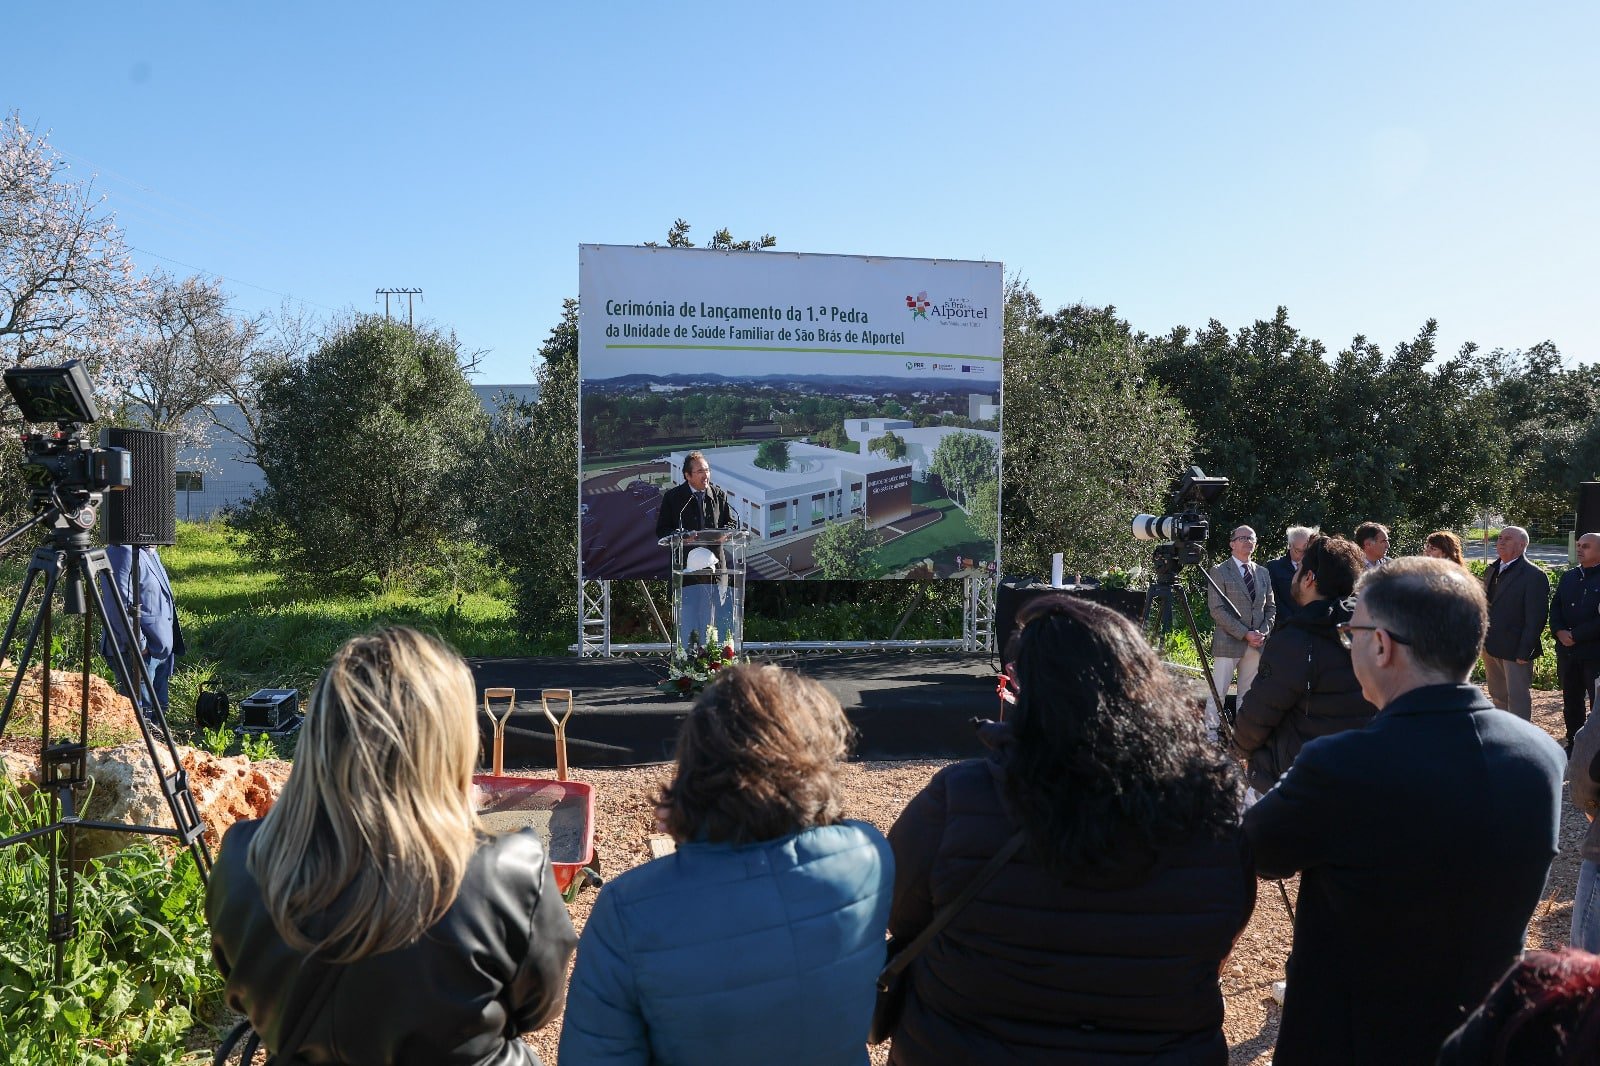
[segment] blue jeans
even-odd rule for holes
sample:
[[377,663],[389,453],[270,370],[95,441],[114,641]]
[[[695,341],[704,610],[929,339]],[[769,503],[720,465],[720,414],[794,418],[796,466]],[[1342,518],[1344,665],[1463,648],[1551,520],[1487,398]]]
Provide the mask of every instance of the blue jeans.
[[1571,942],[1572,946],[1591,953],[1600,953],[1600,864],[1593,860],[1584,860],[1581,865],[1572,915]]

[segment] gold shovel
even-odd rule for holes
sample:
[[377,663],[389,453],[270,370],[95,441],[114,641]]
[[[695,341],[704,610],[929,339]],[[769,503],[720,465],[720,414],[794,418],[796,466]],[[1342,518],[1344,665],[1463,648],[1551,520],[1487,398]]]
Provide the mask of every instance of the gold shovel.
[[[573,712],[573,693],[571,689],[542,689],[540,695],[543,712],[553,727],[557,775],[557,780],[568,781],[568,768],[566,730],[567,722]],[[552,711],[549,700],[566,700],[566,709],[559,719]]]
[[[492,748],[492,774],[496,777],[504,776],[503,764],[505,729],[508,720],[515,707],[516,688],[507,687],[485,688],[483,695],[485,712],[494,724]],[[502,699],[506,701],[504,712],[497,715],[491,701]]]

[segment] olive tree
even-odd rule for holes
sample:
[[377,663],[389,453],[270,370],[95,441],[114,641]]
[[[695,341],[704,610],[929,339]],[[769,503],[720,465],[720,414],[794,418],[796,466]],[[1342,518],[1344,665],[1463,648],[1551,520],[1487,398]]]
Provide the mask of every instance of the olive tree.
[[255,553],[301,574],[351,578],[376,577],[387,589],[434,562],[441,547],[472,539],[473,521],[467,487],[471,465],[483,448],[486,421],[482,406],[460,367],[458,342],[452,335],[363,315],[334,331],[307,359],[275,365],[261,383],[262,412],[257,454],[267,485],[249,502],[242,520]]

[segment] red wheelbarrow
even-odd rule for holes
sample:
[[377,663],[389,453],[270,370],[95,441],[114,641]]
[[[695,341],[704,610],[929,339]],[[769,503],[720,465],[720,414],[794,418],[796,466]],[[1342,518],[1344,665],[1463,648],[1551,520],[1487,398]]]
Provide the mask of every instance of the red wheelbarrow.
[[[504,833],[532,827],[539,833],[546,848],[558,888],[567,902],[572,902],[585,885],[599,886],[602,882],[594,842],[594,794],[591,784],[568,780],[566,725],[574,707],[571,689],[545,689],[540,692],[541,706],[553,729],[557,767],[555,779],[504,776],[503,762],[505,726],[515,705],[515,688],[489,688],[484,691],[484,709],[493,724],[492,773],[473,775],[475,805],[481,822],[490,833]],[[565,711],[559,718],[551,711],[550,701],[565,701]],[[497,713],[497,702],[504,701],[502,710]]]

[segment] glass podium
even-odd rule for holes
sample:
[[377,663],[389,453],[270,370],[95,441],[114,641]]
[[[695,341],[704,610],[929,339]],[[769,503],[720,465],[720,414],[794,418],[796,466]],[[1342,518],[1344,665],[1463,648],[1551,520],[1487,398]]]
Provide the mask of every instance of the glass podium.
[[731,644],[736,655],[742,654],[743,604],[746,575],[745,556],[751,533],[744,529],[721,528],[705,530],[678,530],[658,542],[671,550],[672,604],[676,655],[686,657],[710,643]]

